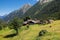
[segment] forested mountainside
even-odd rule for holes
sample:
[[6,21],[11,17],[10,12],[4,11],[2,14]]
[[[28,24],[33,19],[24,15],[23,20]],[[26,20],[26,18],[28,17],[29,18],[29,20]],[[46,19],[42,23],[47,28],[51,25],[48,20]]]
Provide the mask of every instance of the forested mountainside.
[[34,19],[34,18],[43,19],[51,19],[49,18],[54,19],[59,19],[60,11],[60,0],[51,0],[53,1],[45,2],[45,3],[41,5],[41,4],[42,3],[38,2],[33,6],[25,13],[23,17],[25,17],[29,16]]

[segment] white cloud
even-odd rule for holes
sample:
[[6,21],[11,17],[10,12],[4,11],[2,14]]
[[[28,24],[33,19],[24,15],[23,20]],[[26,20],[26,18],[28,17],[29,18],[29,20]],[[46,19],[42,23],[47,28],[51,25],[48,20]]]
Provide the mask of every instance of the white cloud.
[[35,1],[40,1],[38,0],[32,0]]

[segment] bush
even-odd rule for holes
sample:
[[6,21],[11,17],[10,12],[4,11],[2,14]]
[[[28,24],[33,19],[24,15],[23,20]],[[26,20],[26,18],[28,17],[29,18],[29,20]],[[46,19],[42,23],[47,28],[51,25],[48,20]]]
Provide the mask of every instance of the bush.
[[42,30],[39,32],[39,36],[42,36],[46,34],[47,32],[47,30]]
[[0,25],[0,30],[2,30],[2,27]]

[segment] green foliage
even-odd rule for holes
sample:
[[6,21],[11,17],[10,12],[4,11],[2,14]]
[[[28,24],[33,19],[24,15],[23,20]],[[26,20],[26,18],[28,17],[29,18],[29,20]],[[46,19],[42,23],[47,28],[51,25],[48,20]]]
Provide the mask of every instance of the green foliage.
[[5,29],[7,27],[7,23],[1,19],[0,20],[0,30]]
[[30,18],[32,17],[28,16],[24,18],[24,21],[27,21],[28,19],[32,19]]
[[14,27],[19,28],[21,25],[23,20],[18,19],[20,18],[15,17],[13,20],[9,21],[9,24],[13,29]]
[[57,20],[55,19],[60,19],[60,12],[55,12],[55,13],[51,15],[51,18]]
[[18,35],[18,29],[22,26],[23,20],[24,19],[18,19],[20,18],[16,17],[14,19],[8,22],[9,27],[10,29],[14,29]]
[[10,24],[10,29],[12,26],[12,30],[13,28],[16,32],[17,35],[18,33],[18,28],[20,27],[19,22],[17,17],[15,17],[12,21],[11,19],[9,26]]
[[48,34],[47,30],[42,30],[39,32],[39,36],[42,36],[46,34],[47,32]]

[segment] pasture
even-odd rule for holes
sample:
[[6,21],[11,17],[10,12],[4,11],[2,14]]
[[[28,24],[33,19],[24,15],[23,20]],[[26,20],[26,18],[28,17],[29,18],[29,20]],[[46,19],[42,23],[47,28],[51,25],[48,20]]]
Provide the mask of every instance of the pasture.
[[[39,24],[29,25],[29,28],[25,27],[27,26],[22,26],[19,30],[18,28],[19,32],[19,34],[13,37],[5,38],[4,37],[4,36],[15,33],[16,32],[12,29],[11,31],[8,27],[5,29],[0,31],[0,40],[60,40],[60,20],[55,21],[53,22],[54,23],[42,25]],[[47,30],[49,32],[44,35],[39,37],[38,38],[39,33],[41,30]],[[50,28],[50,26],[51,26],[51,27]]]

